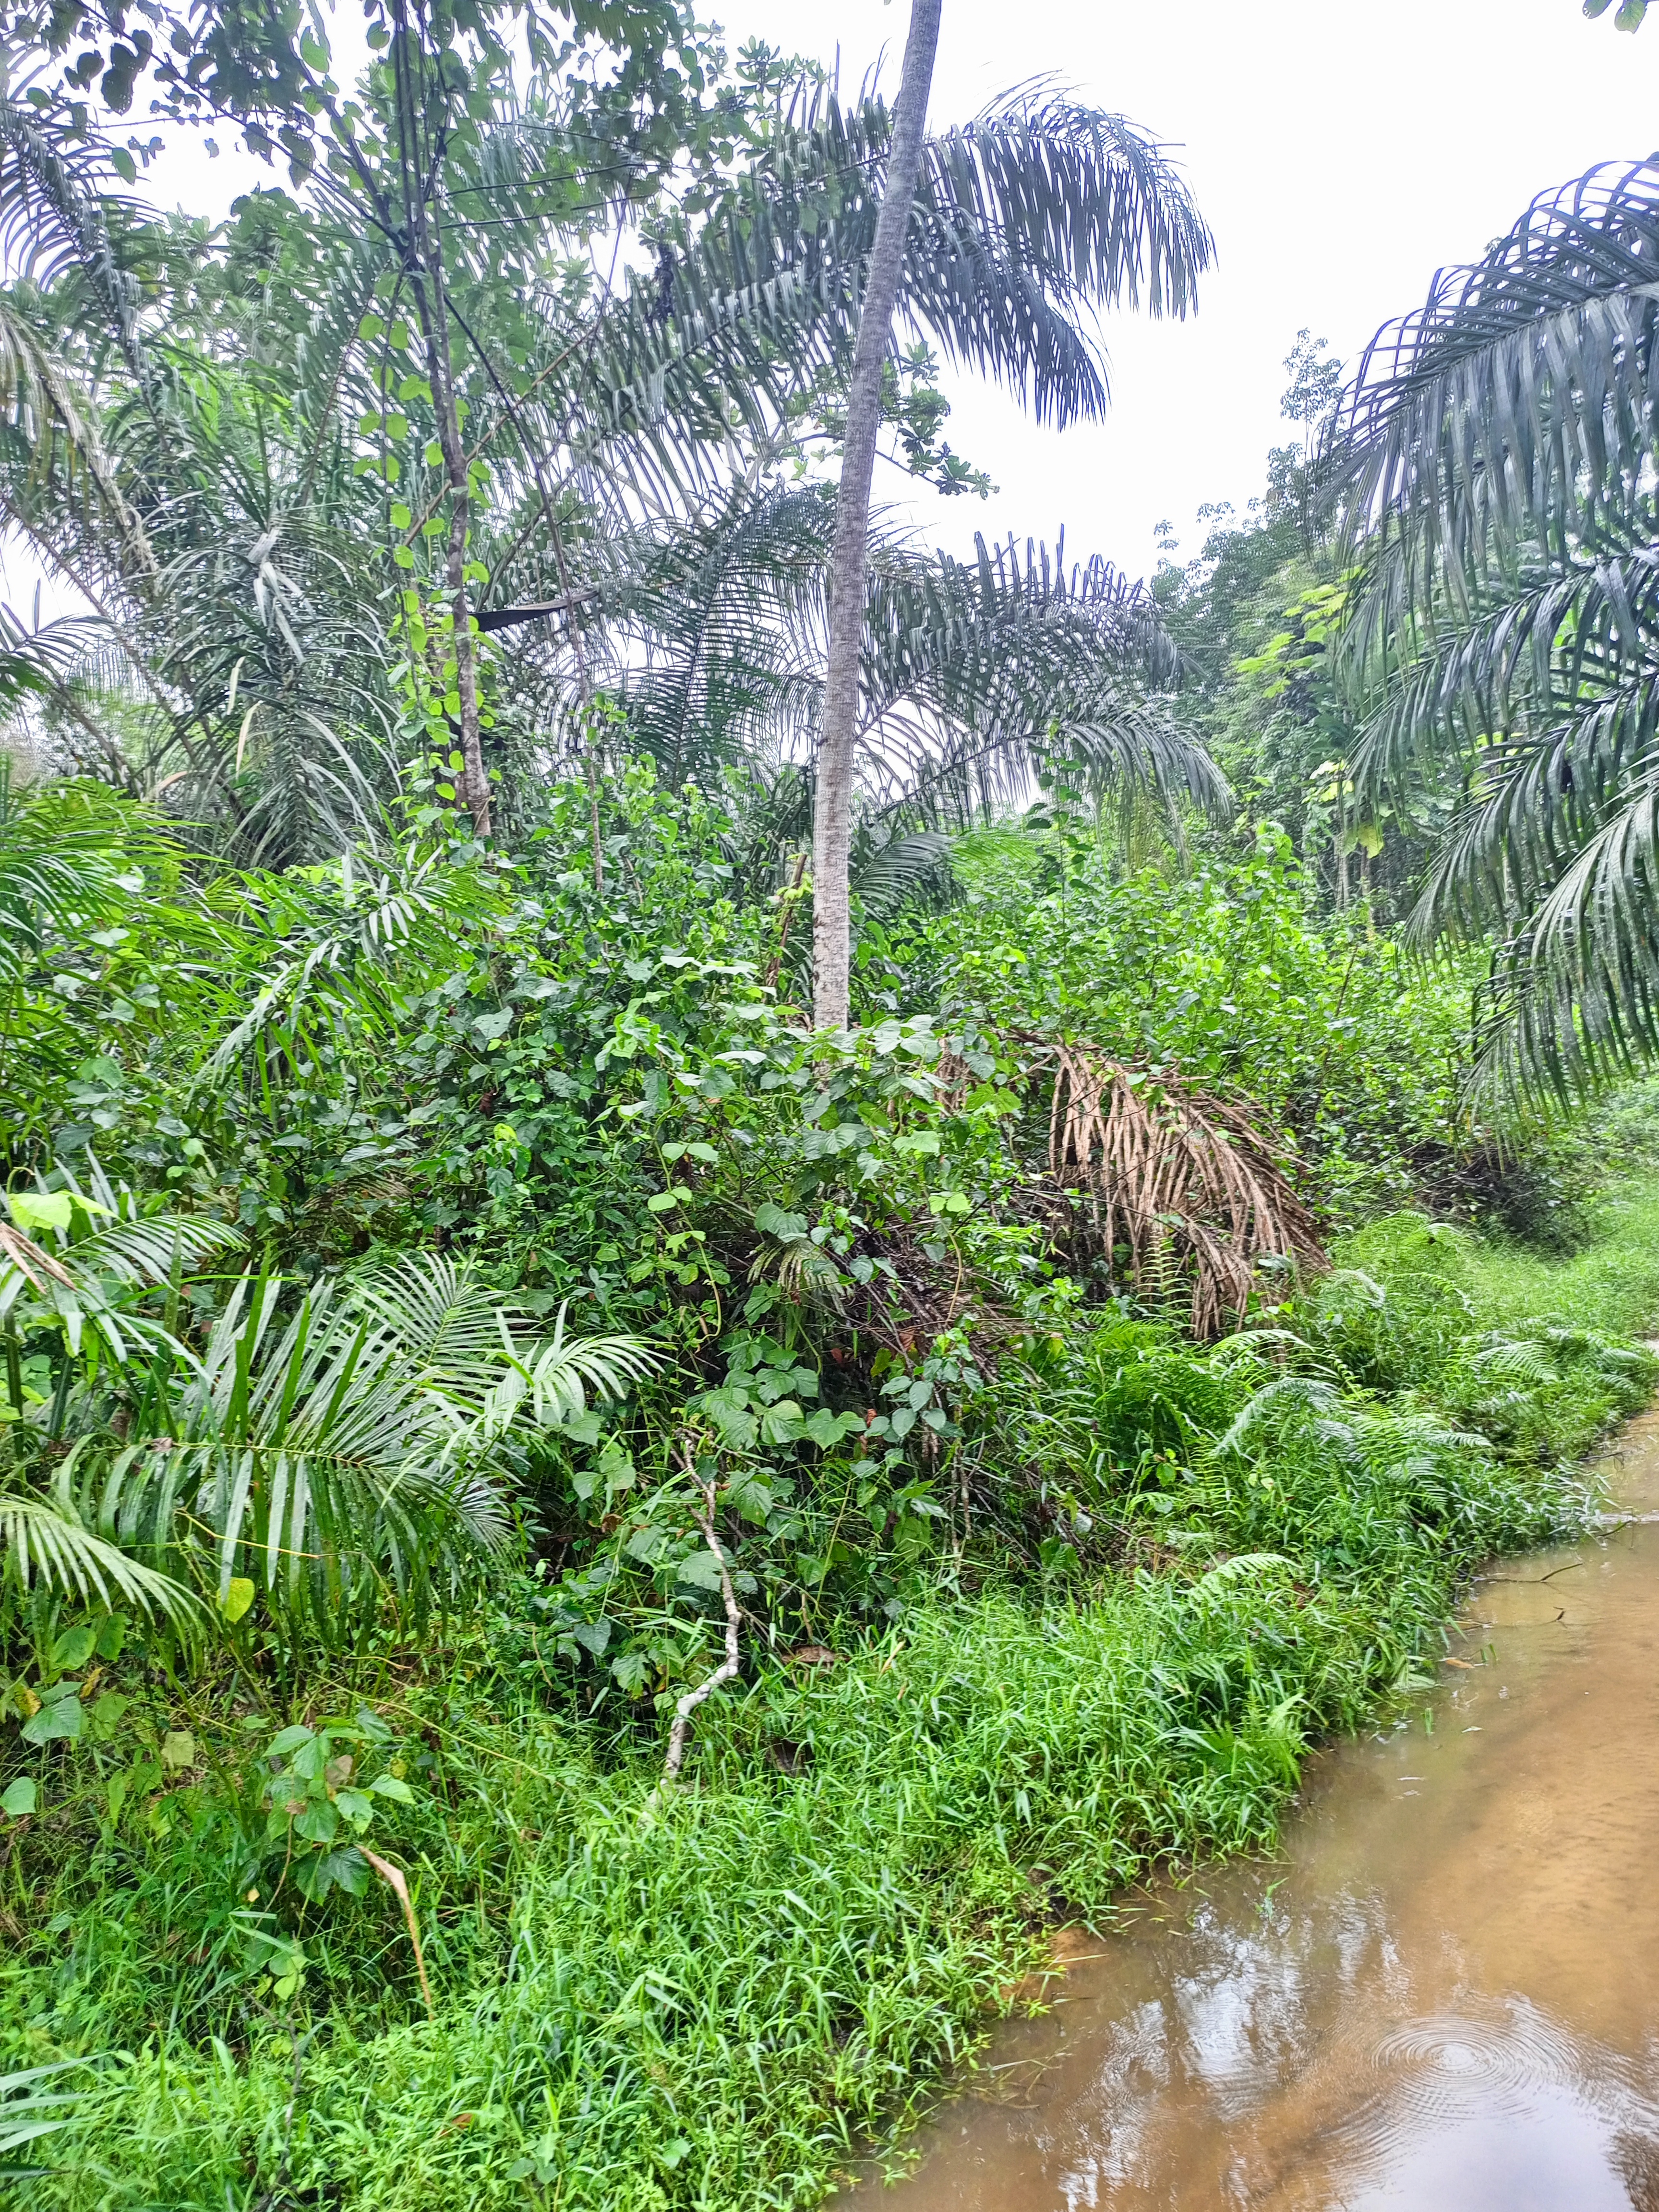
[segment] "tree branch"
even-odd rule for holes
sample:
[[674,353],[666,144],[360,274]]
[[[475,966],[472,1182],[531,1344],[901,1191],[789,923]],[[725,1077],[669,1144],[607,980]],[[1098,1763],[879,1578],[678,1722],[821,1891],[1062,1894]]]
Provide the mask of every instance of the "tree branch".
[[739,1637],[741,1620],[728,1565],[714,1529],[715,1484],[713,1478],[705,1485],[697,1477],[690,1441],[682,1441],[682,1459],[687,1474],[703,1504],[703,1510],[692,1510],[706,1542],[718,1565],[726,1621],[725,1660],[702,1682],[679,1698],[665,1765],[665,1781],[678,1781],[684,1758],[691,1715],[714,1692],[740,1672]]

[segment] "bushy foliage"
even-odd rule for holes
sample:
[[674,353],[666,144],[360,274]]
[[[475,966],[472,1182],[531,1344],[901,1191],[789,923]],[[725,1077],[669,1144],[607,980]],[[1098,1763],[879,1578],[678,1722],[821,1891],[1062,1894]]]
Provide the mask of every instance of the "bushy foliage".
[[[559,786],[516,851],[483,853],[420,790],[382,853],[267,878],[188,866],[143,809],[104,805],[96,864],[118,903],[45,915],[13,1004],[50,1003],[54,1044],[15,1142],[3,1255],[7,1481],[60,1531],[172,1577],[165,1606],[41,1575],[5,1583],[4,1849],[18,1960],[0,2032],[15,2069],[85,2058],[35,2201],[219,2203],[236,2175],[302,2192],[353,2143],[348,2203],[514,2203],[527,2180],[601,2203],[803,2201],[954,2051],[1055,1913],[1087,1911],[1162,1852],[1267,1844],[1306,1744],[1413,1680],[1462,1574],[1491,1548],[1534,1541],[1583,1505],[1570,1462],[1652,1385],[1653,1363],[1622,1340],[1659,1304],[1644,1200],[1607,1198],[1580,1254],[1552,1265],[1407,1212],[1363,1226],[1307,1281],[1266,1273],[1233,1334],[1206,1347],[1082,1238],[1048,1164],[1043,1037],[1067,1034],[1256,1100],[1303,1186],[1339,1221],[1412,1189],[1409,1145],[1455,1142],[1456,993],[1413,974],[1359,916],[1321,922],[1277,834],[1186,875],[1120,869],[1073,822],[970,846],[957,903],[866,927],[858,1031],[810,1036],[789,1006],[791,905],[745,890],[731,794],[664,789],[635,767],[603,793],[599,891],[586,785]],[[740,1625],[740,1677],[696,1712],[686,1792],[659,1781],[665,1720],[720,1655],[728,1576]],[[148,963],[173,997],[129,1018]]]
[[[1659,1210],[1625,1172],[1656,1151],[1644,1100],[1570,1130],[1478,1127],[1468,1109],[1474,942],[1430,971],[1388,931],[1462,787],[1407,714],[1395,775],[1355,775],[1357,707],[1336,674],[1401,647],[1370,555],[1321,542],[1337,366],[1303,332],[1266,499],[1152,588],[1033,546],[957,562],[878,541],[859,642],[852,863],[819,872],[817,922],[854,896],[854,1027],[807,1028],[818,771],[831,491],[894,118],[758,43],[732,64],[678,3],[567,9],[570,40],[516,42],[487,4],[379,22],[356,100],[337,98],[322,25],[209,7],[59,68],[69,17],[21,11],[40,81],[0,103],[0,214],[18,281],[0,289],[0,503],[97,615],[0,635],[0,702],[30,757],[84,776],[0,777],[0,2087],[1,2176],[41,2208],[581,2205],[623,2212],[806,2205],[970,2043],[1057,1917],[1092,1914],[1164,1856],[1270,1846],[1308,1743],[1418,1689],[1462,1578],[1583,1513],[1583,1455],[1654,1389]],[[1183,313],[1211,240],[1164,153],[1121,119],[1028,88],[927,143],[900,282],[912,339],[880,409],[907,466],[953,491],[985,485],[943,442],[936,344],[990,369],[1060,422],[1105,404],[1089,307],[1122,295]],[[143,149],[103,143],[93,86],[120,113],[142,80],[176,123],[227,118],[291,173],[216,231],[110,196]],[[1522,902],[1548,891],[1551,839],[1517,817]],[[1588,699],[1567,625],[1543,690]],[[1595,204],[1647,221],[1639,172]]]
[[1363,908],[1323,918],[1286,836],[1270,822],[1246,838],[1238,857],[1201,860],[1188,872],[1152,865],[1125,876],[1112,846],[1065,820],[1031,836],[968,841],[965,902],[917,930],[902,951],[954,1005],[1000,1030],[1063,1032],[1104,1040],[1150,1067],[1177,1067],[1189,1081],[1247,1094],[1297,1145],[1314,1192],[1335,1220],[1350,1222],[1414,1194],[1418,1160],[1467,1146],[1457,1085],[1468,1036],[1468,982],[1451,973],[1421,974]]

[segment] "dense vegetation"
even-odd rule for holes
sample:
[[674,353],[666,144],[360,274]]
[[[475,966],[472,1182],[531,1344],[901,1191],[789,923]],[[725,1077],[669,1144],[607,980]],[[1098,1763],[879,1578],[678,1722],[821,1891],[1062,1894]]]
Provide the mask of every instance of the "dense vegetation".
[[[1034,549],[961,564],[871,544],[849,803],[850,1024],[814,1025],[813,847],[834,485],[891,116],[757,48],[729,64],[672,8],[567,9],[568,45],[501,9],[369,15],[376,62],[349,105],[313,32],[225,6],[127,40],[123,16],[30,20],[40,96],[0,100],[5,514],[89,611],[6,636],[0,789],[0,2164],[40,2207],[805,2206],[973,2045],[1053,1928],[1169,1856],[1270,1845],[1308,1747],[1426,1686],[1460,1581],[1585,1510],[1585,1455],[1659,1380],[1640,1338],[1659,1316],[1659,1109],[1632,1073],[1645,1049],[1646,620],[1596,530],[1651,544],[1645,173],[1559,210],[1505,245],[1420,327],[1392,396],[1299,344],[1265,501],[1146,590]],[[1161,151],[1117,117],[1022,99],[922,144],[880,410],[896,456],[962,492],[930,343],[981,366],[1062,422],[1104,403],[1086,312],[1112,302],[1185,312],[1210,240]],[[1559,304],[1587,269],[1625,319],[1556,411],[1601,391],[1627,446],[1460,531],[1422,455],[1481,410],[1480,344],[1515,375],[1527,301],[1611,328],[1606,299]],[[120,198],[145,149],[99,136],[143,83],[173,122],[233,121],[293,170],[210,232]],[[1540,947],[1594,848],[1605,877],[1576,962]],[[1481,657],[1528,590],[1556,626],[1528,659]],[[1528,784],[1522,748],[1577,769]]]

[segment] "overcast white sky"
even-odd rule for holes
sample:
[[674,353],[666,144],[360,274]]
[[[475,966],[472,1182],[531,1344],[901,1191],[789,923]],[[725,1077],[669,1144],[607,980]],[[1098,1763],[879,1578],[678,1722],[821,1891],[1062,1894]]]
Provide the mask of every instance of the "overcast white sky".
[[[1606,159],[1644,157],[1659,145],[1659,15],[1634,38],[1583,18],[1577,0],[945,0],[930,120],[962,121],[1021,79],[1052,76],[1174,144],[1219,249],[1193,320],[1157,325],[1121,318],[1108,329],[1115,399],[1109,422],[1057,433],[1039,429],[991,390],[956,385],[948,439],[1002,487],[994,501],[928,501],[923,519],[939,541],[961,547],[975,529],[1051,537],[1063,522],[1070,550],[1101,552],[1134,574],[1155,566],[1154,526],[1168,517],[1189,557],[1202,535],[1194,513],[1206,501],[1244,502],[1261,490],[1267,450],[1296,434],[1279,416],[1285,356],[1304,325],[1352,360],[1381,322],[1419,302],[1438,264],[1470,259],[1512,222],[1534,193]],[[888,44],[887,82],[896,90],[908,15],[906,0],[708,0],[735,45],[751,34],[832,60],[838,41],[845,86]]]
[[[1071,552],[1101,552],[1133,574],[1155,565],[1154,526],[1169,518],[1188,558],[1203,534],[1194,513],[1206,500],[1244,503],[1261,490],[1267,448],[1295,434],[1279,416],[1284,357],[1304,325],[1351,361],[1378,323],[1418,302],[1437,264],[1470,258],[1512,222],[1532,196],[1601,161],[1646,155],[1659,140],[1659,19],[1633,39],[1583,18],[1577,0],[1398,0],[1367,9],[1330,0],[1147,0],[1136,6],[1082,0],[945,0],[931,116],[935,126],[965,118],[1020,80],[1048,76],[1132,118],[1176,148],[1219,248],[1194,319],[1158,325],[1123,317],[1108,330],[1115,404],[1108,422],[1058,432],[1036,428],[1008,398],[966,380],[953,382],[950,442],[1000,485],[995,499],[940,501],[890,469],[877,489],[937,542],[964,550],[976,530],[1052,538],[1063,524]],[[886,46],[885,83],[895,89],[908,18],[906,0],[704,0],[734,47],[752,35],[834,62],[851,89]],[[210,162],[194,147],[171,152],[143,187],[149,198],[216,215],[262,171],[242,155]],[[349,1],[339,17],[342,50],[359,34]]]

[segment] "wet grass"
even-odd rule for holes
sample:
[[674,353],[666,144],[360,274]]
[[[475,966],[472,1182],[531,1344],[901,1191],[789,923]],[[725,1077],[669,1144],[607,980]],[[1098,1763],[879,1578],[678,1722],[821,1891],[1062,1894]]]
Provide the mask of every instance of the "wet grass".
[[[18,2185],[29,2206],[243,2212],[313,2204],[384,2212],[542,2205],[582,2212],[805,2207],[823,2193],[862,2136],[885,2134],[976,2037],[1056,1917],[1093,1912],[1158,1856],[1270,1845],[1309,1740],[1369,1717],[1432,1650],[1460,1577],[1485,1553],[1540,1540],[1574,1504],[1559,1457],[1589,1443],[1624,1389],[1591,1363],[1565,1369],[1534,1431],[1500,1452],[1431,1456],[1407,1475],[1385,1451],[1343,1458],[1288,1429],[1264,1458],[1212,1467],[1142,1525],[1115,1569],[1024,1594],[992,1582],[970,1599],[918,1604],[890,1634],[817,1671],[751,1666],[744,1690],[700,1715],[694,1787],[666,1802],[655,1793],[658,1749],[604,1744],[500,1683],[462,1649],[444,1680],[362,1683],[405,1748],[419,1802],[385,1832],[414,1876],[437,2006],[424,2018],[396,1906],[386,1893],[332,1899],[301,1924],[303,1976],[283,1994],[250,1938],[251,1797],[259,1716],[177,1690],[132,1711],[120,1741],[54,1749],[55,1793],[37,1820],[5,1834],[0,1891],[9,1948],[0,1971],[0,2066],[102,2053],[66,2131],[28,2148],[58,2170]],[[1562,1263],[1382,1224],[1345,1256],[1397,1294],[1400,1328],[1362,1352],[1401,1370],[1395,1391],[1455,1377],[1470,1338],[1550,1318],[1608,1334],[1645,1331],[1659,1311],[1659,1193],[1606,1200],[1595,1243]],[[166,1789],[111,1808],[107,1779],[165,1725],[191,1730],[195,1761]]]
[[1659,1174],[1650,1184],[1626,1187],[1596,1200],[1590,1212],[1594,1234],[1583,1249],[1559,1262],[1546,1262],[1520,1247],[1477,1246],[1468,1256],[1469,1286],[1480,1320],[1491,1328],[1513,1327],[1537,1315],[1547,1314],[1605,1334],[1639,1338],[1650,1334],[1659,1323]]

